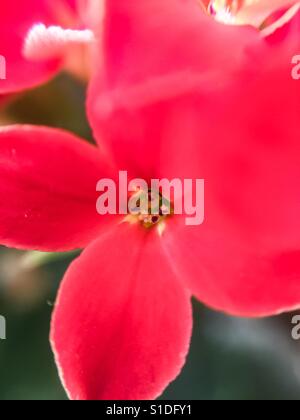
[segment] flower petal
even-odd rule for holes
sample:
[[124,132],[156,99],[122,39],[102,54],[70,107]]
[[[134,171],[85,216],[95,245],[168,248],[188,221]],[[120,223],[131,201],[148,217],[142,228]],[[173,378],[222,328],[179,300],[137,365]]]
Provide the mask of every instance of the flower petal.
[[103,22],[104,14],[105,0],[77,0],[77,6],[78,12],[82,22],[88,27],[92,28],[95,33],[100,34],[103,29]]
[[[194,33],[192,44],[187,39],[188,31],[180,33],[175,10],[162,26],[160,13],[146,15],[133,25],[134,12],[118,8],[119,31],[128,35],[123,44],[112,32],[108,22],[107,39],[113,40],[110,51],[119,51],[121,59],[117,62],[117,54],[108,55],[106,69],[117,69],[110,78],[96,82],[90,93],[90,110],[97,136],[102,132],[108,148],[116,147],[118,160],[124,168],[132,169],[145,178],[196,178],[205,179],[206,218],[204,224],[198,228],[186,228],[192,232],[178,239],[172,235],[172,243],[178,248],[173,251],[174,260],[179,262],[179,269],[198,298],[210,305],[231,313],[250,316],[276,313],[299,305],[300,198],[299,102],[300,84],[291,78],[291,58],[300,50],[299,13],[285,25],[266,38],[259,35],[260,42],[238,44],[237,59],[232,61],[234,69],[226,66],[222,52],[209,61],[209,47],[215,54],[213,32],[231,61],[237,42],[245,42],[246,27],[229,28],[232,37],[239,40],[230,43],[231,49],[226,48],[229,37],[225,24],[210,28],[203,21],[198,30],[208,29],[198,41]],[[178,62],[189,69],[207,65],[205,74],[218,75],[213,83],[198,82],[189,71],[181,78],[172,70],[180,68]],[[169,48],[149,48],[151,36],[158,44],[157,33]],[[190,2],[181,2],[180,22],[188,22],[183,5]],[[178,37],[182,40],[186,53],[190,54],[189,61],[178,46]],[[146,58],[142,55],[141,44],[145,38],[148,42]],[[178,36],[162,36],[162,27],[170,34],[176,27]],[[192,246],[183,248],[179,243],[188,244],[190,240]],[[201,53],[199,45],[207,49],[206,54]],[[142,56],[144,60],[141,68],[137,62]],[[142,35],[137,38],[137,27]],[[171,56],[170,51],[176,52],[175,58]],[[208,45],[206,34],[211,37]],[[141,39],[139,46],[135,38]]]
[[106,2],[106,12],[104,44],[104,65],[93,80],[89,95],[88,107],[91,123],[95,132],[95,137],[113,153],[122,167],[130,167],[134,166],[139,175],[152,167],[160,142],[164,127],[160,123],[166,119],[165,103],[169,101],[173,103],[178,98],[196,91],[204,95],[227,86],[233,82],[235,74],[245,62],[248,55],[247,49],[251,46],[264,44],[255,28],[245,27],[231,27],[227,25],[220,25],[204,13],[196,0],[149,0],[129,1],[117,0]]
[[292,6],[298,2],[298,0],[253,0],[245,0],[244,5],[241,9],[237,16],[238,21],[243,24],[250,24],[254,25],[258,27],[263,24],[264,21],[274,13],[281,10],[286,9]]
[[164,231],[164,245],[166,254],[174,261],[175,268],[181,278],[200,301],[213,308],[235,316],[252,317],[268,316],[298,309],[300,308],[300,287],[299,283],[300,275],[300,247],[295,249],[281,248],[268,252],[262,252],[259,242],[255,243],[250,239],[243,237],[240,232],[235,231],[225,224],[217,227],[217,223],[209,222],[199,227],[184,226],[183,220],[174,219],[173,224]]
[[[260,33],[265,37],[267,42],[277,48],[278,48],[277,55],[288,54],[295,54],[299,47],[300,18],[300,1],[291,8],[283,14],[281,15],[279,19],[269,26],[268,26]],[[282,60],[285,60],[283,56]]]
[[99,179],[110,175],[107,165],[102,160],[96,149],[72,135],[60,130],[37,127],[18,126],[0,129],[0,243],[7,246],[25,249],[36,249],[42,251],[60,251],[83,247],[96,237],[100,232],[102,224],[109,222],[109,218],[103,218],[96,213],[96,184]]
[[[203,107],[198,99],[184,98],[175,105],[169,114],[168,127],[165,131],[165,141],[160,156],[160,177],[205,178],[205,223],[199,227],[185,227],[176,231],[165,231],[173,237],[168,241],[173,257],[186,273],[185,277],[197,297],[209,305],[235,315],[251,316],[270,315],[300,306],[300,218],[300,150],[299,146],[300,84],[291,78],[291,55],[300,49],[299,26],[300,14],[266,40],[270,46],[266,51],[266,60],[260,63],[257,73],[251,76],[244,70],[236,80],[236,88],[224,94],[224,98],[216,96]],[[176,136],[184,138],[183,142],[176,141]]]
[[159,238],[154,231],[148,233],[139,226],[125,223],[117,226],[84,251],[83,255],[73,263],[66,275],[60,290],[52,322],[51,340],[62,379],[70,397],[74,399],[119,399],[123,400],[146,399],[153,399],[160,395],[164,389],[179,373],[185,360],[189,345],[192,321],[190,295],[176,279],[171,266],[161,253]]
[[[110,112],[102,121],[103,137],[109,148],[115,146],[114,151],[123,168],[145,178],[205,178],[211,202],[209,212],[223,220],[225,215],[229,218],[224,221],[245,236],[260,241],[262,252],[269,252],[274,244],[293,250],[299,246],[298,215],[300,211],[299,190],[299,115],[300,84],[291,78],[291,57],[300,48],[299,13],[286,25],[268,38],[261,38],[256,50],[253,45],[243,65],[236,65],[235,78],[223,68],[221,58],[218,66],[230,81],[207,86],[203,83],[190,89],[191,78],[179,79],[169,86],[169,91],[161,89],[157,97],[155,89],[150,90],[147,76],[151,67],[158,66],[166,65],[164,58],[170,66],[177,62],[168,60],[170,53],[165,55],[155,49],[156,59],[154,65],[151,60],[146,72],[141,96],[137,89],[133,104],[132,90],[126,89],[127,73],[136,69],[118,67],[118,74],[109,80],[110,85],[122,86],[123,106]],[[160,28],[168,28],[172,34],[172,24],[178,29],[175,10],[170,23],[147,28],[148,16],[144,17],[145,24],[139,24],[153,39]],[[141,53],[133,38],[130,52],[124,52],[124,57],[140,57]],[[119,6],[119,18],[129,22],[135,12],[127,13]],[[103,98],[100,84],[98,92],[91,92],[91,101]],[[231,28],[237,38],[243,36],[245,28]],[[207,28],[217,34],[225,24]],[[92,114],[100,130],[99,113]],[[185,8],[181,8],[180,23],[184,20]],[[120,52],[122,43],[118,41],[113,46]],[[169,41],[168,47],[176,49],[175,42]],[[196,54],[198,46],[196,42],[191,45]],[[194,64],[201,61],[201,55],[194,58]],[[213,72],[215,63],[209,62],[208,66]],[[159,14],[149,14],[157,19],[162,19]],[[200,29],[206,27],[205,20],[202,26],[199,22]],[[164,99],[158,97],[163,90]],[[144,77],[136,71],[136,77]],[[127,40],[122,50],[126,51]],[[179,4],[189,5],[188,1]],[[224,47],[224,36],[221,40]],[[185,37],[186,49],[188,44]]]

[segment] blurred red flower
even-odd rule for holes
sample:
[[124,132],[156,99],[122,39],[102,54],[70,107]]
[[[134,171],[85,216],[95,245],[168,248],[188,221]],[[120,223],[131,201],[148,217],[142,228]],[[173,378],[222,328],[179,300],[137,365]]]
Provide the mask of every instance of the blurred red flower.
[[[97,6],[100,12],[102,0],[18,0],[17,6],[12,2],[5,2],[1,5],[0,24],[0,54],[6,61],[6,80],[1,80],[0,87],[0,94],[9,94],[33,87],[47,81],[62,67],[81,77],[91,70],[92,65],[89,59],[91,54],[94,34],[92,30],[96,22],[95,17],[92,13]],[[99,23],[101,18],[99,14]]]

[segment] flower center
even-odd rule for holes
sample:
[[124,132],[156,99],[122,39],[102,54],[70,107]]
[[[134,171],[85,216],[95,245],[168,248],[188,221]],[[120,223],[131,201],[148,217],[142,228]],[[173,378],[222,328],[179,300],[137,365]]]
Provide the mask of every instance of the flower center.
[[236,24],[236,16],[243,4],[245,0],[211,0],[207,7],[207,12],[218,21],[227,24]]
[[173,214],[173,207],[170,201],[163,197],[161,193],[157,191],[151,190],[146,191],[140,190],[135,193],[133,193],[129,200],[128,207],[130,215],[127,220],[133,223],[139,223],[147,229],[157,226],[162,227],[164,222],[166,218]]

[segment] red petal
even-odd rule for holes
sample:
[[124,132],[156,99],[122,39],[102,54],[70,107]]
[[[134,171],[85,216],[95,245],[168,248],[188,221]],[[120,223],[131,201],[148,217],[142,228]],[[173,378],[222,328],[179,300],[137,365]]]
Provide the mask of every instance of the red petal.
[[[291,77],[291,57],[300,48],[298,16],[267,40],[253,41],[253,33],[244,28],[220,25],[202,15],[201,10],[195,9],[195,2],[171,0],[163,2],[123,2],[117,0],[107,5],[108,12],[106,44],[106,79],[95,81],[90,93],[90,114],[97,134],[103,133],[102,138],[123,168],[147,179],[158,175],[167,177],[204,178],[216,197],[214,212],[229,214],[244,235],[259,235],[271,244],[275,240],[283,246],[298,246],[298,233],[295,229],[299,207],[297,180],[299,176],[299,85]],[[191,90],[195,75],[205,76],[206,72],[218,77],[213,84],[201,82]],[[189,70],[181,79],[179,68]],[[236,69],[234,78],[230,65]],[[247,43],[252,45],[245,54]],[[148,54],[142,54],[143,45]],[[159,44],[160,48],[155,48],[154,43]],[[230,52],[227,45],[232,45]]]
[[51,338],[61,376],[71,399],[153,399],[160,395],[164,389],[180,372],[187,353],[191,334],[191,311],[190,296],[174,276],[172,266],[168,264],[160,248],[159,238],[154,232],[148,232],[135,225],[124,224],[118,226],[104,237],[90,246],[68,271],[61,287],[53,318]]
[[[141,73],[138,64],[125,66],[128,59],[141,58],[141,47],[133,36],[130,43],[126,40],[123,45],[119,38],[110,46],[123,57],[116,73],[109,81],[111,85],[121,87],[123,106],[118,109],[111,109],[105,119],[102,113],[92,113],[94,124],[100,129],[99,122],[103,116],[104,138],[114,151],[123,168],[130,170],[145,178],[160,176],[170,178],[205,178],[211,200],[211,213],[216,215],[233,229],[239,230],[244,237],[253,237],[260,242],[264,252],[278,244],[284,249],[294,250],[299,244],[299,226],[298,215],[300,211],[299,191],[300,163],[299,142],[300,84],[291,78],[291,56],[300,49],[299,14],[269,39],[262,41],[245,62],[245,67],[237,66],[235,78],[223,69],[221,58],[217,68],[231,78],[231,83],[208,86],[204,84],[193,91],[184,92],[191,86],[189,78],[180,81],[169,90],[169,99],[156,97],[149,87],[147,76],[151,77],[150,70],[157,74],[159,66],[176,66],[177,60],[170,58],[171,45],[180,57],[184,55],[171,36],[167,37],[169,49],[146,48],[148,56],[154,54],[154,62],[143,60]],[[144,38],[157,40],[156,36],[164,29],[170,33],[184,24],[176,22],[177,9],[166,19],[163,7],[156,6],[161,13],[143,16],[142,22],[135,22]],[[180,38],[188,51],[194,50],[193,65],[200,67],[213,43],[206,45],[207,37],[202,36],[202,42],[188,43],[187,37]],[[128,94],[128,73],[145,81],[137,84],[144,87],[143,94],[136,98],[137,102],[135,106],[130,103],[132,96]],[[117,16],[124,25],[135,18],[136,9],[128,11],[128,3],[122,8],[117,0],[113,4],[119,7]],[[209,37],[219,36],[224,24],[207,28]],[[101,85],[99,90],[91,93],[91,105],[103,99]],[[181,7],[180,21],[189,21],[193,18]],[[231,28],[237,38],[243,36],[245,29]],[[210,23],[201,25],[202,13],[198,12],[200,33]],[[154,22],[164,18],[167,24],[154,26]],[[129,35],[136,34],[136,26],[130,25]],[[200,44],[206,53],[196,56]],[[111,58],[107,65],[107,70],[113,69]],[[227,44],[223,36],[220,40],[224,48]],[[210,60],[207,67],[216,70]],[[111,39],[115,39],[112,31],[108,31]],[[183,89],[179,95],[177,89]],[[130,44],[130,51],[125,47]],[[177,5],[175,0],[171,4]]]
[[[300,84],[291,78],[291,52],[300,49],[299,36],[295,45],[299,14],[287,27],[280,30],[272,36],[271,48],[266,51],[266,60],[255,76],[241,79],[234,90],[201,108],[201,101],[185,97],[170,109],[168,127],[165,131],[165,144],[160,155],[160,175],[172,178],[177,176],[203,178],[206,182],[206,222],[198,228],[185,228],[177,235],[170,229],[171,252],[181,269],[184,277],[198,298],[211,306],[236,315],[251,316],[269,315],[300,306],[300,290],[299,286],[300,270],[300,188],[299,107]],[[185,140],[179,143],[180,136]],[[201,118],[197,110],[201,109]]]
[[110,174],[98,154],[96,149],[72,135],[61,130],[33,127],[18,127],[1,128],[0,133],[0,243],[7,246],[28,249],[37,249],[43,251],[50,251],[67,250],[82,247],[98,236],[103,222],[107,223],[111,219],[97,215],[95,205],[97,197],[96,192],[96,184],[99,179]]
[[[256,45],[252,44],[246,55],[240,54],[244,50],[241,45],[247,38],[245,28],[227,28],[221,25],[216,28],[197,17],[187,17],[184,7],[191,3],[172,1],[173,5],[182,4],[179,24],[176,19],[178,10],[169,8],[168,19],[163,12],[165,8],[154,1],[159,12],[140,15],[140,22],[136,18],[136,10],[141,10],[142,6],[128,12],[130,1],[122,8],[117,0],[111,7],[111,21],[120,23],[114,35],[108,19],[107,45],[111,47],[105,66],[110,77],[96,82],[90,96],[91,115],[97,133],[103,132],[109,148],[114,146],[122,168],[129,168],[145,178],[204,178],[206,183],[206,217],[204,225],[199,228],[187,228],[188,233],[174,242],[178,249],[174,254],[183,267],[196,295],[206,303],[231,313],[246,315],[262,315],[275,313],[299,305],[300,249],[300,150],[299,146],[300,84],[291,77],[291,59],[300,49],[299,14],[286,25]],[[181,68],[178,62],[202,75],[200,66],[217,77],[214,83],[200,83],[192,89],[193,73],[186,73],[186,77],[172,79],[175,69]],[[237,59],[232,62],[236,69],[235,78],[222,53],[215,55],[216,61],[208,55],[210,50],[215,54],[216,36],[230,60],[238,42]],[[190,29],[192,20],[200,19],[199,30],[202,39],[197,39],[196,32],[179,32],[186,22]],[[189,252],[180,246],[180,242],[192,245]],[[146,40],[145,54],[142,53],[142,42]],[[158,48],[151,44],[151,39],[163,48]],[[159,84],[155,76],[163,74]],[[121,43],[121,34],[128,34]]]
[[[269,44],[274,46],[279,51],[276,51],[277,55],[289,55],[289,58],[297,53],[299,46],[300,18],[300,3],[298,3],[281,16],[278,20],[268,27],[266,27],[262,33],[266,38],[266,40]],[[283,63],[283,60],[287,57],[282,57],[281,59]]]
[[18,0],[17,6],[12,2],[8,1],[1,4],[0,25],[0,54],[6,58],[6,80],[0,80],[0,94],[4,94],[22,90],[35,86],[49,79],[58,69],[58,60],[52,61],[32,62],[25,59],[23,55],[23,48],[26,36],[29,30],[34,24],[41,23],[48,25],[59,24],[58,18],[61,17],[56,15],[57,11],[61,11],[63,3],[61,0],[54,0],[50,1],[44,0]]
[[241,8],[240,12],[237,16],[237,18],[241,23],[254,25],[258,27],[269,17],[276,12],[290,7],[298,1],[296,0],[261,0],[257,1],[245,0],[244,3],[244,7]]
[[105,60],[104,71],[102,65],[92,84],[89,97],[89,107],[90,119],[97,138],[106,144],[123,167],[135,168],[139,174],[152,168],[164,130],[165,122],[168,117],[165,107],[167,101],[174,103],[177,97],[181,97],[197,91],[204,95],[232,83],[234,75],[244,62],[247,56],[246,49],[251,45],[264,44],[256,30],[246,27],[236,28],[219,24],[205,14],[196,0],[148,0],[130,1],[116,0],[106,2]]
[[211,221],[200,227],[188,227],[183,225],[183,221],[174,218],[173,222],[167,227],[164,233],[164,243],[165,251],[174,262],[174,266],[178,274],[199,300],[212,308],[237,316],[250,317],[268,316],[300,308],[300,289],[299,285],[300,271],[300,249],[274,248],[273,252],[263,252],[258,244],[242,236],[238,231],[234,231],[225,225],[219,226]]

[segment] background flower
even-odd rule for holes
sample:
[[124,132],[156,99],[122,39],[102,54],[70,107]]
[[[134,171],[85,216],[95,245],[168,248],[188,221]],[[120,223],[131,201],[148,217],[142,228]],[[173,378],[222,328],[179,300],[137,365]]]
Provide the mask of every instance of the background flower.
[[92,50],[90,45],[94,42],[92,30],[95,26],[95,18],[91,15],[97,5],[99,20],[98,25],[101,20],[101,9],[102,0],[54,0],[50,1],[44,0],[18,0],[18,6],[11,2],[4,2],[1,7],[0,26],[0,53],[6,60],[7,75],[6,80],[1,80],[0,89],[0,94],[7,94],[21,91],[38,85],[47,81],[58,71],[62,68],[66,69],[80,77],[87,77],[92,67],[91,60]]

